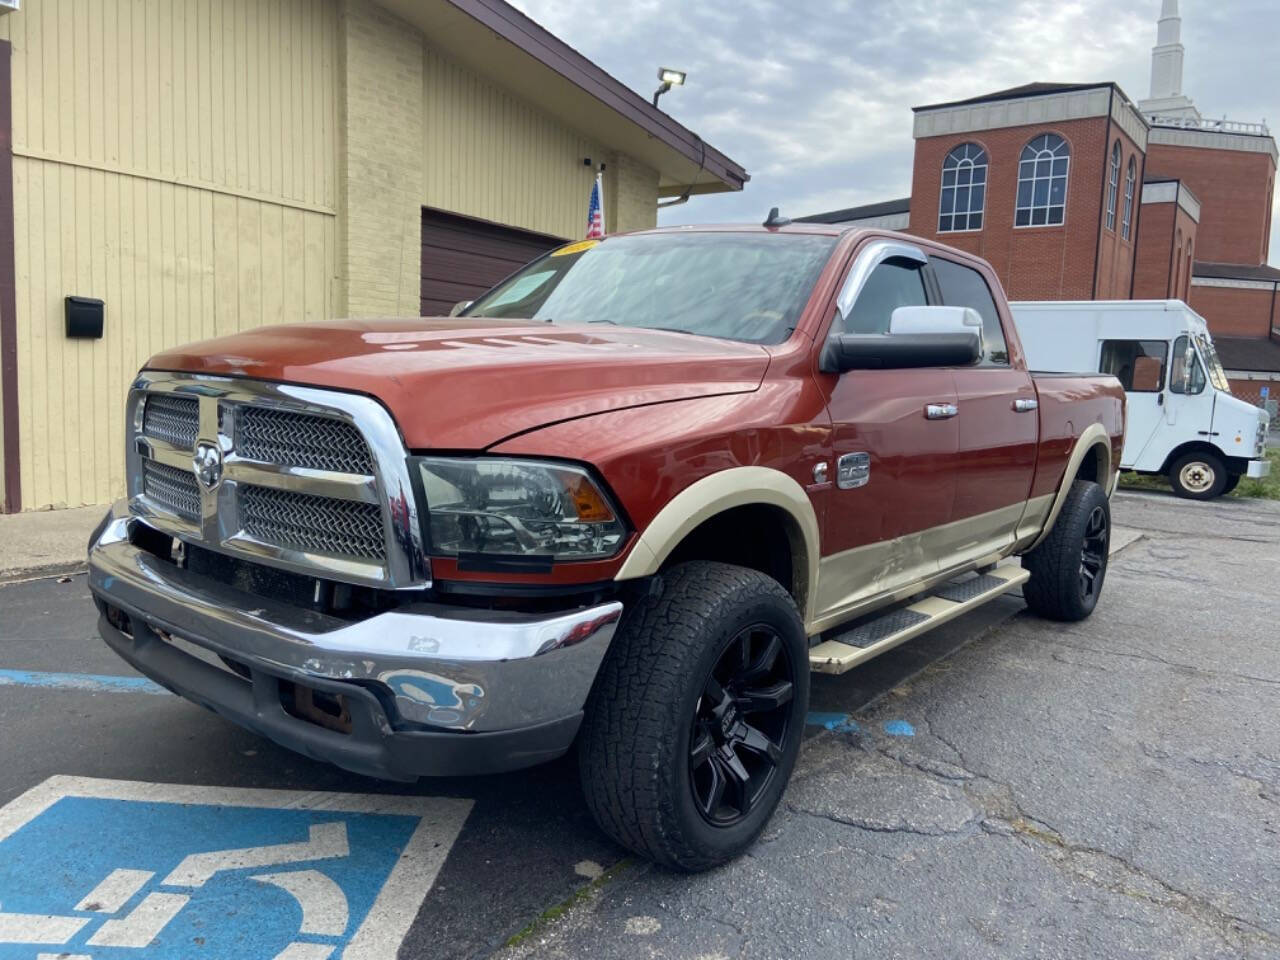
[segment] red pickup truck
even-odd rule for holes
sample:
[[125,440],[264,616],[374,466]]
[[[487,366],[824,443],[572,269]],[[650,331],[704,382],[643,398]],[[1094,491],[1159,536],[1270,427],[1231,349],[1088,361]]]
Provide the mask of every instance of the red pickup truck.
[[127,497],[114,506],[90,541],[90,580],[105,641],[137,669],[178,693],[285,746],[363,774],[393,779],[503,771],[555,758],[576,744],[587,802],[605,831],[632,850],[678,869],[703,869],[737,855],[758,836],[782,795],[800,747],[812,670],[838,673],[1018,586],[1034,612],[1068,621],[1088,616],[1098,599],[1107,566],[1111,492],[1123,442],[1124,394],[1113,377],[1030,374],[1000,285],[986,262],[953,249],[893,233],[771,221],[766,226],[664,229],[567,245],[532,263],[450,318],[269,327],[158,354],[139,374],[128,397]]

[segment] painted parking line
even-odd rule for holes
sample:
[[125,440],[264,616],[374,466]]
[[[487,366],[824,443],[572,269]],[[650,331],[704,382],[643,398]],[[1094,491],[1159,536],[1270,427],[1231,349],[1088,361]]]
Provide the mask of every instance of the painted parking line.
[[0,669],[0,686],[22,686],[43,688],[67,689],[91,692],[126,693],[136,694],[171,695],[167,690],[144,677],[47,672],[5,669]]
[[471,811],[470,799],[385,796],[171,785],[55,776],[0,809],[0,960],[31,960],[32,955],[121,960],[309,960],[392,960]]

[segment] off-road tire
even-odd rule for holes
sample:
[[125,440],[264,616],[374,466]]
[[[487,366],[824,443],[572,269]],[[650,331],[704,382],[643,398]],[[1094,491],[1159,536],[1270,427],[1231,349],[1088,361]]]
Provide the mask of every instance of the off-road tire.
[[[1044,541],[1022,558],[1022,566],[1032,574],[1023,587],[1024,598],[1030,611],[1048,619],[1071,622],[1084,619],[1093,612],[1103,585],[1107,566],[1111,525],[1109,502],[1102,487],[1095,482],[1077,479],[1069,490],[1053,529]],[[1100,508],[1106,525],[1100,567],[1094,579],[1092,594],[1086,594],[1082,586],[1086,538],[1091,520]]]
[[[662,572],[647,596],[627,608],[589,697],[578,745],[581,780],[588,807],[604,832],[628,849],[667,867],[688,872],[705,870],[735,858],[757,839],[779,802],[798,756],[809,694],[808,646],[802,620],[790,595],[776,580],[754,570],[721,563],[689,562]],[[791,666],[793,693],[775,772],[740,823],[716,827],[699,813],[695,801],[689,754],[695,716],[707,677],[735,636],[756,623],[776,631]]]
[[[1168,478],[1175,494],[1183,498],[1205,501],[1214,499],[1225,492],[1229,476],[1225,465],[1219,457],[1212,453],[1193,452],[1182,455],[1171,464],[1168,474]],[[1196,487],[1184,482],[1184,470],[1196,471],[1193,475],[1201,476],[1212,472],[1212,481],[1201,487]]]

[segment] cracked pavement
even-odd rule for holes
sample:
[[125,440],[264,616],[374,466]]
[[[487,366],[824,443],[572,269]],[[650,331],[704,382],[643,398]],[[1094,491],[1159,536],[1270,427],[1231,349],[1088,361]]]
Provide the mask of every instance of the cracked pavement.
[[[1064,625],[1037,620],[1010,597],[958,623],[963,636],[917,640],[916,659],[815,680],[813,709],[851,713],[857,727],[810,736],[780,810],[748,857],[695,878],[636,863],[501,956],[505,957],[791,958],[796,957],[1280,957],[1280,604],[1271,581],[1280,552],[1280,503],[1224,499],[1208,505],[1122,491],[1113,502],[1115,521],[1146,535],[1113,557],[1099,609],[1084,623]],[[892,684],[868,683],[866,673],[888,669]]]

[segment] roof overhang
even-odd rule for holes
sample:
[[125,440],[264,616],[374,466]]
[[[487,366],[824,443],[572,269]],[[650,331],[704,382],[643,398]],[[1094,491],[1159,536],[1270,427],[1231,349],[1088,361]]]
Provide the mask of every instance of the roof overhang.
[[428,41],[458,63],[501,86],[609,150],[618,150],[658,171],[661,196],[739,191],[749,178],[746,170],[503,0],[376,0],[381,6],[422,31]]

